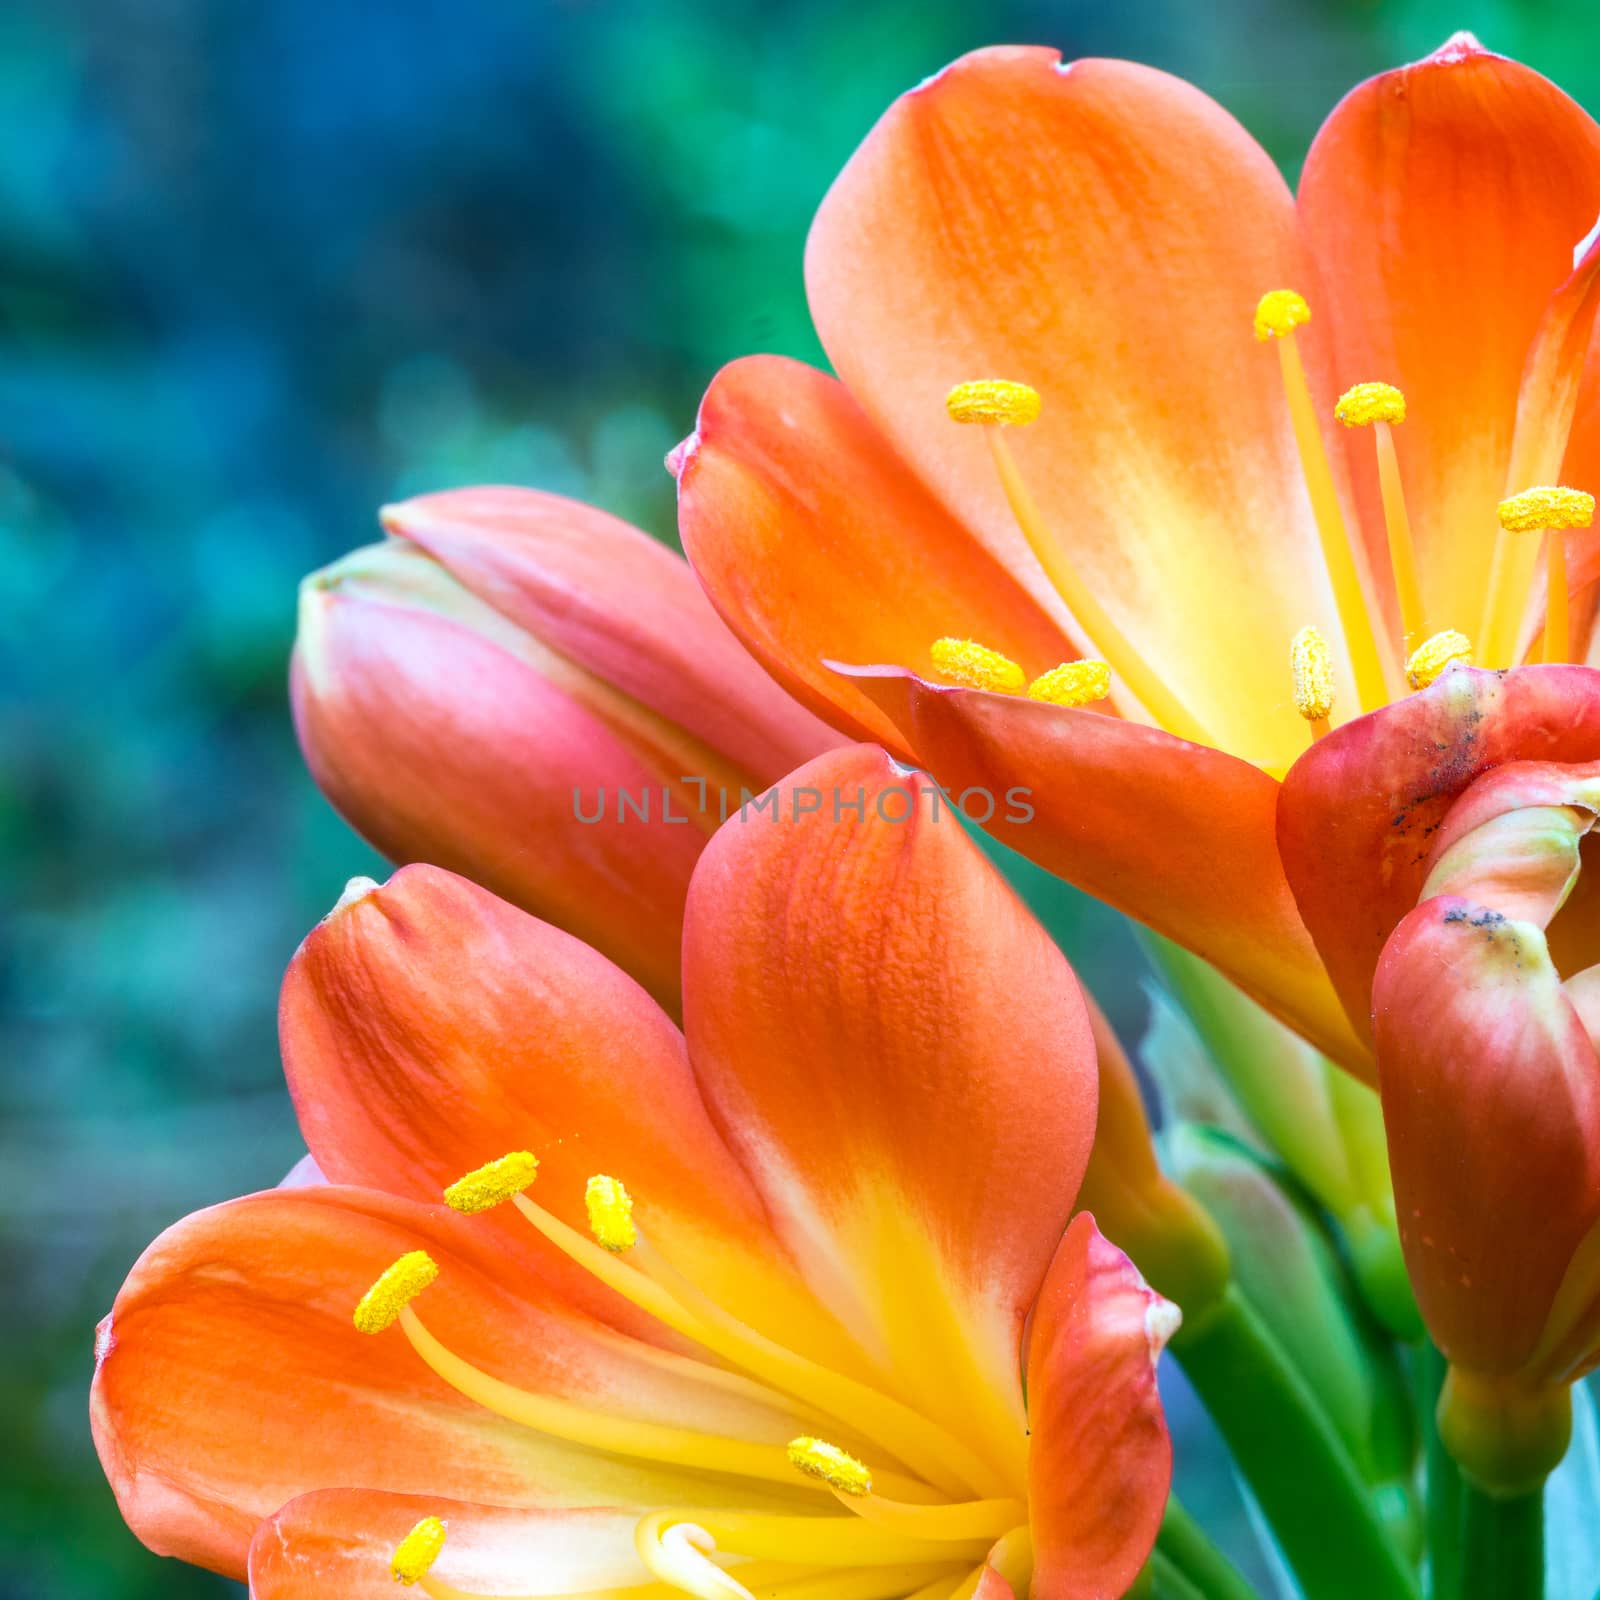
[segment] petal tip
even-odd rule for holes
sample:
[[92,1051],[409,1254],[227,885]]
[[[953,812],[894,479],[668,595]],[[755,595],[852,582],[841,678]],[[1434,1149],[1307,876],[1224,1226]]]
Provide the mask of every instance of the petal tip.
[[1151,1361],[1153,1365],[1170,1340],[1181,1327],[1183,1317],[1180,1306],[1169,1300],[1156,1295],[1145,1309],[1144,1326]]
[[334,905],[323,918],[324,922],[380,890],[381,886],[375,879],[364,875],[355,875],[348,880]]
[[116,1342],[113,1327],[113,1313],[108,1312],[96,1326],[93,1349],[95,1370],[97,1375],[107,1356],[111,1354]]
[[666,469],[672,478],[681,483],[684,474],[698,453],[701,445],[701,432],[696,428],[668,452],[664,459]]
[[1475,34],[1468,30],[1456,30],[1425,59],[1430,62],[1449,64],[1465,60],[1478,55],[1490,54]]

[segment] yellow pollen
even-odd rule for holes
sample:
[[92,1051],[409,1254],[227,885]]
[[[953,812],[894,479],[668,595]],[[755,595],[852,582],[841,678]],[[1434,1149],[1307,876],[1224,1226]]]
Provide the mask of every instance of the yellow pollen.
[[1470,640],[1457,630],[1445,630],[1430,637],[1413,652],[1406,662],[1406,678],[1413,689],[1424,689],[1432,685],[1447,667],[1455,663],[1471,664],[1472,646]]
[[1498,508],[1500,525],[1509,532],[1533,532],[1591,526],[1594,517],[1595,497],[1587,492],[1561,486],[1541,486],[1527,489],[1500,502]]
[[1111,670],[1107,662],[1096,660],[1082,660],[1063,664],[1041,675],[1028,685],[1027,694],[1029,698],[1065,707],[1079,707],[1107,698],[1111,687]]
[[413,1585],[423,1578],[433,1566],[442,1550],[446,1537],[446,1526],[438,1517],[428,1516],[418,1522],[394,1549],[391,1560],[391,1569],[394,1579],[406,1585]]
[[405,1307],[439,1276],[439,1267],[425,1251],[417,1250],[403,1255],[384,1272],[360,1300],[353,1313],[354,1326],[363,1333],[377,1334],[390,1327]]
[[788,1460],[802,1474],[819,1480],[840,1493],[852,1496],[865,1496],[872,1491],[872,1475],[863,1463],[847,1452],[823,1440],[808,1436],[799,1436],[787,1445]]
[[460,1213],[471,1214],[490,1209],[528,1188],[535,1180],[538,1162],[528,1151],[516,1151],[490,1162],[458,1179],[444,1190],[444,1199],[450,1207]]
[[945,682],[962,687],[1011,694],[1021,693],[1028,681],[1021,667],[1004,655],[970,640],[946,637],[935,641],[929,649],[935,675]]
[[1402,423],[1406,416],[1405,398],[1401,391],[1393,386],[1382,382],[1363,382],[1347,390],[1335,406],[1335,417],[1349,427],[1365,426],[1374,422]]
[[1311,318],[1310,308],[1304,298],[1293,290],[1279,289],[1268,292],[1261,297],[1254,315],[1254,332],[1257,340],[1262,341],[1291,333],[1293,329],[1308,322]]
[[1027,426],[1040,416],[1042,402],[1039,392],[1024,384],[1007,380],[988,379],[961,383],[951,389],[946,399],[947,413],[952,422]]
[[1329,716],[1334,702],[1334,684],[1330,651],[1322,633],[1312,625],[1299,630],[1291,640],[1290,655],[1294,702],[1299,715],[1309,722],[1324,720]]
[[632,1218],[633,1202],[626,1188],[620,1181],[606,1175],[596,1175],[589,1178],[586,1187],[585,1200],[591,1232],[598,1243],[607,1250],[617,1254],[629,1249],[636,1243],[637,1231]]

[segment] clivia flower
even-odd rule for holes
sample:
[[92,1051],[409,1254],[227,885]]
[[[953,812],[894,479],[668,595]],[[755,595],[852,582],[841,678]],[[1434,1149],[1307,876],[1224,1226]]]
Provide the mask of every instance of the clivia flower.
[[[712,382],[693,435],[673,453],[685,550],[722,616],[783,684],[833,724],[925,765],[948,789],[1028,787],[1037,815],[992,831],[1040,863],[1202,955],[1330,1054],[1370,1078],[1370,995],[1351,984],[1306,898],[1313,865],[1279,850],[1280,833],[1312,834],[1279,778],[1349,728],[1410,715],[1408,696],[1478,666],[1583,660],[1590,648],[1600,551],[1583,486],[1600,478],[1600,405],[1584,369],[1600,295],[1600,127],[1540,75],[1457,35],[1429,58],[1356,87],[1335,109],[1310,148],[1296,198],[1249,134],[1197,89],[1143,66],[1009,47],[969,55],[897,100],[846,166],[816,215],[805,260],[811,309],[839,380],[773,356],[738,360]],[[1502,721],[1521,706],[1536,722],[1506,726],[1496,759],[1537,758],[1539,742],[1593,697],[1589,672],[1546,665],[1536,687],[1503,683]],[[1482,767],[1470,748],[1434,754],[1441,791]],[[1333,902],[1347,886],[1325,873],[1308,892]]]
[[458,871],[581,938],[623,966],[671,1010],[678,1006],[682,906],[695,859],[724,816],[839,739],[773,684],[719,622],[682,559],[640,531],[591,506],[529,489],[482,487],[421,496],[382,511],[386,542],[358,550],[303,581],[291,683],[296,726],[308,766],[333,805],[377,848],[397,862],[426,861]]
[[[434,1597],[588,1594],[656,1583],[710,1600],[817,1594],[1089,1600],[1125,1592],[1149,1554],[1166,1504],[1171,1456],[1153,1369],[1177,1316],[1074,1206],[1094,1130],[1097,1068],[1086,1008],[1065,960],[928,788],[872,747],[823,756],[792,778],[840,798],[842,812],[751,816],[721,829],[696,866],[685,919],[685,1033],[630,979],[589,948],[446,871],[414,865],[383,886],[358,879],[292,961],[280,1010],[286,1069],[309,1150],[326,1181],[254,1195],[190,1216],[149,1247],[101,1328],[92,1409],[97,1446],[128,1521],[153,1548],[249,1579],[256,1600],[393,1594],[394,1578]],[[898,788],[910,809],[875,804]]]

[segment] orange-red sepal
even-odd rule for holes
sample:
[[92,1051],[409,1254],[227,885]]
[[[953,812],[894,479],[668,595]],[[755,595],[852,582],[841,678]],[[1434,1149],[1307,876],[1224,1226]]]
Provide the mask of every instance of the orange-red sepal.
[[1156,1357],[1176,1324],[1175,1310],[1147,1287],[1130,1260],[1101,1235],[1085,1212],[1074,1219],[1057,1249],[1034,1312],[1026,1364],[1031,1440],[1028,1475],[1030,1520],[1035,1558],[1033,1600],[1094,1600],[1125,1592],[1152,1550],[1167,1500],[1173,1458],[1156,1382]]
[[1430,1334],[1453,1362],[1486,1374],[1513,1374],[1534,1352],[1560,1281],[1582,1237],[1600,1214],[1600,1066],[1593,1046],[1551,963],[1539,928],[1458,896],[1441,895],[1415,908],[1400,924],[1382,952],[1373,982],[1374,1028],[1401,1238],[1411,1281]]
[[1600,759],[1600,672],[1575,665],[1538,665],[1503,674],[1455,667],[1428,689],[1343,726],[1316,743],[1287,773],[1277,805],[1278,848],[1296,901],[1353,1025],[1369,1038],[1372,976],[1386,939],[1419,899],[1444,815],[1467,786],[1493,768],[1518,760],[1576,763]]

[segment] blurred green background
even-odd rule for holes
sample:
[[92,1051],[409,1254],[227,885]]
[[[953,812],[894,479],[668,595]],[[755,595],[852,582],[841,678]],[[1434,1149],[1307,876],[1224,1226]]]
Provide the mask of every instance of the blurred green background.
[[[1009,40],[1143,59],[1195,80],[1243,118],[1292,175],[1319,119],[1352,82],[1469,27],[1600,107],[1594,4],[1537,0],[1178,0],[1110,5],[1094,0],[800,0],[7,0],[0,16],[0,719],[5,755],[0,781],[0,1263],[8,1289],[0,1367],[0,1594],[33,1600],[238,1594],[236,1587],[146,1554],[121,1525],[90,1446],[84,1406],[93,1328],[141,1246],[184,1210],[275,1181],[300,1153],[274,1049],[276,981],[302,932],[373,859],[321,803],[298,763],[284,698],[297,578],[375,532],[374,507],[412,491],[485,480],[523,482],[587,497],[671,539],[672,488],[660,464],[719,363],[757,348],[819,359],[800,284],[803,233],[831,176],[893,95],[971,46]],[[1114,1008],[1132,1018],[1140,1002],[1129,945],[1086,935],[1081,906],[1056,896],[1054,923]]]

